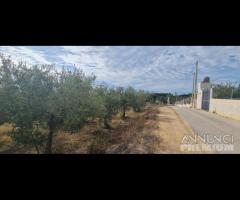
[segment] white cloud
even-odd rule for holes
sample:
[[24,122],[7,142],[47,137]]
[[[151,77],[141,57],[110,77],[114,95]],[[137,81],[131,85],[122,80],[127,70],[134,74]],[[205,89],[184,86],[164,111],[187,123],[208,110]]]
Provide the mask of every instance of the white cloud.
[[62,47],[41,47],[41,50],[30,47],[0,47],[0,51],[7,53],[16,59],[26,60],[32,63],[49,63],[49,59],[58,65],[74,65],[82,70],[88,75],[92,73],[96,75],[99,82],[103,81],[109,84],[114,85],[128,86],[131,85],[137,88],[142,89],[153,90],[157,92],[168,91],[191,91],[192,74],[196,60],[199,60],[199,80],[208,75],[213,79],[224,80],[238,79],[240,72],[240,47],[222,46],[134,46],[64,46]]
[[33,50],[29,47],[15,46],[1,46],[0,48],[0,52],[4,54],[5,55],[11,56],[12,60],[16,62],[22,61],[27,63],[28,64],[50,64],[50,62],[45,58],[45,54],[43,52],[39,51]]

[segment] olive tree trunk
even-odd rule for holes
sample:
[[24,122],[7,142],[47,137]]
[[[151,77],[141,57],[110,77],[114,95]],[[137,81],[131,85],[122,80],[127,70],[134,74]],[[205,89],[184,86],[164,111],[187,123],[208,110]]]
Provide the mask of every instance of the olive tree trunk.
[[56,125],[55,124],[54,115],[51,115],[48,123],[49,131],[46,145],[45,152],[47,154],[51,154],[52,152],[52,145],[53,135],[55,128]]

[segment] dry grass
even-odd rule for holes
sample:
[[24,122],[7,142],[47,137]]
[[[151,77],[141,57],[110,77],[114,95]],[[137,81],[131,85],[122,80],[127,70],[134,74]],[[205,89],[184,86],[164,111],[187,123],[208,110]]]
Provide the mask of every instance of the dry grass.
[[[151,152],[150,147],[153,145],[149,145],[155,141],[157,141],[150,134],[142,130],[146,129],[145,125],[149,128],[153,129],[153,125],[148,123],[150,120],[154,120],[155,116],[154,111],[151,107],[147,107],[146,111],[137,113],[131,110],[127,111],[126,115],[126,119],[122,120],[120,113],[112,118],[112,125],[113,129],[110,130],[99,128],[96,121],[90,122],[86,125],[77,133],[71,134],[65,131],[60,131],[54,136],[53,143],[53,152],[56,153],[123,153],[135,153],[133,152],[147,153]],[[5,124],[0,127],[0,151],[10,153],[19,153],[20,149],[16,149],[15,147],[9,148],[12,143],[12,141],[10,137],[7,133],[12,130],[12,126],[9,124]],[[34,152],[34,149],[30,149],[26,147],[21,147],[21,153]]]
[[130,110],[126,113],[126,117],[123,121],[120,115],[116,115],[112,120],[112,130],[103,129],[98,127],[96,122],[92,122],[82,128],[78,133],[72,134],[62,131],[57,134],[54,139],[53,149],[54,153],[80,153],[84,154],[88,153],[92,153],[96,154],[101,153],[115,154],[134,153],[153,153],[156,151],[155,147],[159,148],[159,143],[161,143],[161,138],[155,135],[154,132],[158,128],[157,123],[157,116],[158,110],[155,108],[157,107],[147,106],[144,112],[137,113]]
[[69,132],[65,131],[59,131],[54,138],[53,143],[53,152],[56,153],[86,153],[88,152],[88,148],[94,140],[94,133],[98,128],[97,123],[95,122],[91,122],[83,127],[79,132],[71,134]]
[[12,126],[9,124],[4,124],[0,126],[0,151],[4,150],[9,146],[11,145],[12,141],[11,137],[8,135],[8,131],[9,133],[12,129]]
[[12,130],[12,126],[9,124],[6,123],[0,126],[0,135],[4,135],[8,132]]
[[[113,126],[111,130],[104,129],[99,127],[96,121],[90,122],[86,125],[77,133],[71,134],[65,131],[60,131],[54,136],[53,143],[53,153],[78,153],[83,154],[92,153],[96,154],[100,153],[102,154],[106,153],[111,154],[138,154],[161,153],[172,153],[179,152],[177,144],[179,144],[179,140],[185,132],[184,126],[173,111],[168,108],[151,105],[147,105],[143,112],[134,112],[130,109],[126,114],[126,118],[122,121],[120,114],[113,117],[111,125]],[[4,126],[0,126],[0,143],[2,140],[4,145],[11,143],[11,139],[6,133],[11,130],[11,126],[6,124]],[[25,152],[31,152],[29,149],[25,148]],[[20,151],[16,149],[15,151]]]
[[107,149],[107,153],[111,153],[124,154],[126,153],[131,154],[140,154],[155,153],[156,149],[154,148],[159,148],[159,144],[160,144],[162,139],[155,134],[155,132],[158,128],[157,123],[157,115],[158,111],[155,106],[147,106],[144,111],[145,112],[137,113],[130,111],[128,114],[128,118],[121,123],[117,127],[113,137],[115,139],[113,144]]

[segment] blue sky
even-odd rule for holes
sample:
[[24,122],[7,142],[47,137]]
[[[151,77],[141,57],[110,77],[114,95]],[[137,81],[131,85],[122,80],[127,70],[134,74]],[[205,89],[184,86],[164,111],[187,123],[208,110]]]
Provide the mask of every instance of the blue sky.
[[122,87],[132,86],[138,89],[143,89],[156,92],[169,92],[186,93],[191,92],[192,84],[192,75],[196,60],[199,60],[199,82],[206,76],[210,76],[212,80],[216,82],[227,81],[240,81],[240,47],[236,46],[0,46],[0,53],[11,56],[15,62],[24,61],[28,64],[54,64],[59,67],[66,66],[75,66],[82,69],[87,76],[92,73],[97,76],[97,82],[103,82],[109,85],[116,86],[124,86]]

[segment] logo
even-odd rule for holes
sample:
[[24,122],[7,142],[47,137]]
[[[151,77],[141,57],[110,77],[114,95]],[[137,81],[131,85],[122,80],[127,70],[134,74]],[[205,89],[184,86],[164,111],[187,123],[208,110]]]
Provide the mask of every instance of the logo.
[[233,136],[229,134],[223,135],[217,134],[219,135],[208,134],[205,134],[201,135],[185,135],[182,139],[180,149],[181,147],[181,151],[194,152],[230,152],[234,151],[234,140]]

